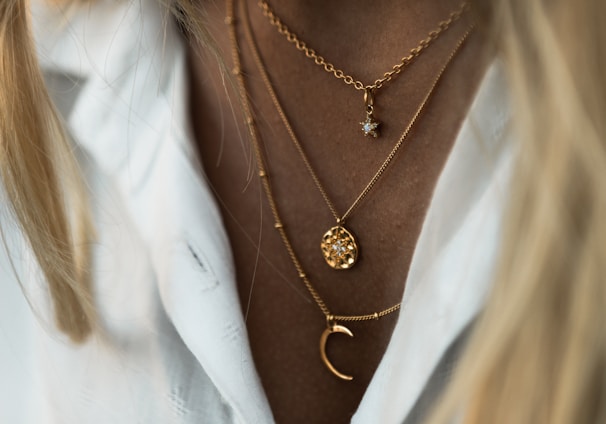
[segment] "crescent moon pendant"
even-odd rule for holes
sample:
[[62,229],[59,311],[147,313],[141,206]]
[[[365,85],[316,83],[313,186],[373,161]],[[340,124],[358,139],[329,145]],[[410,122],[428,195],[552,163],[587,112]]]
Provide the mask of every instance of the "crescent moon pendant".
[[328,358],[326,354],[326,346],[327,340],[330,335],[334,333],[342,333],[347,335],[350,337],[354,337],[353,333],[346,327],[341,325],[334,324],[325,329],[321,336],[320,341],[320,352],[321,358],[327,368],[337,377],[343,380],[349,381],[353,380],[353,376],[346,375],[338,371],[332,364]]

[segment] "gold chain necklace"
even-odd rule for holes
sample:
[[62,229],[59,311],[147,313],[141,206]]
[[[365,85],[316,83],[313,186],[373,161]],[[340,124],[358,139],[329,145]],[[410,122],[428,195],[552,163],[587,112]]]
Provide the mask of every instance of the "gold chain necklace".
[[[323,362],[330,372],[340,379],[350,381],[354,378],[337,370],[327,357],[325,349],[328,337],[334,333],[341,333],[353,337],[353,333],[346,326],[338,324],[345,322],[356,322],[376,320],[399,310],[401,302],[377,312],[360,315],[337,315],[333,314],[307,276],[286,232],[273,194],[261,146],[261,142],[248,98],[248,92],[242,71],[242,66],[234,16],[234,0],[227,0],[225,23],[231,28],[229,32],[232,49],[231,53],[234,65],[234,73],[236,77],[248,129],[252,140],[256,158],[259,176],[271,210],[274,221],[274,226],[278,231],[287,252],[299,277],[322,313],[325,317],[327,325],[320,338],[320,355]],[[461,48],[470,32],[471,27],[459,41],[436,78],[428,94],[417,111],[413,120],[402,135],[399,142],[403,142],[412,126],[425,107],[429,98],[434,91],[446,69]],[[246,20],[245,21],[247,36],[250,36],[250,29]]]
[[421,40],[416,47],[412,48],[407,56],[402,57],[399,62],[388,71],[384,73],[382,78],[377,79],[371,84],[365,84],[351,75],[336,67],[313,49],[308,46],[306,42],[302,41],[298,35],[289,29],[275,13],[266,0],[261,0],[257,3],[270,24],[292,44],[308,58],[338,79],[360,91],[364,90],[364,101],[366,113],[366,119],[360,123],[364,135],[376,138],[380,135],[379,127],[381,123],[374,118],[374,98],[377,91],[401,73],[404,68],[408,65],[455,22],[459,19],[468,6],[468,1],[463,2],[458,9],[450,13],[449,17],[439,23],[437,28],[429,32],[427,37]]
[[[352,231],[345,227],[345,222],[371,191],[387,169],[403,144],[407,136],[430,97],[436,84],[440,77],[441,73],[437,77],[434,84],[422,102],[409,124],[380,167],[344,214],[339,214],[334,204],[331,200],[310,162],[288,119],[279,101],[259,53],[250,28],[250,24],[245,20],[245,33],[255,62],[263,81],[275,107],[295,147],[303,161],[308,172],[336,221],[336,225],[331,227],[322,237],[320,245],[322,254],[327,264],[332,268],[338,270],[350,269],[356,264],[360,250],[359,243]],[[458,44],[462,45],[469,32],[467,32]]]

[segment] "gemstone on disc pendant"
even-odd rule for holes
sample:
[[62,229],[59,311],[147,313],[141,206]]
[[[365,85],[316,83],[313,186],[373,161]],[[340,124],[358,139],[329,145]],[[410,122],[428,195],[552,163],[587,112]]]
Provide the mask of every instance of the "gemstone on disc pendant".
[[325,260],[330,267],[337,270],[343,270],[351,268],[357,261],[359,249],[353,234],[341,225],[337,225],[326,232],[322,238],[321,249]]

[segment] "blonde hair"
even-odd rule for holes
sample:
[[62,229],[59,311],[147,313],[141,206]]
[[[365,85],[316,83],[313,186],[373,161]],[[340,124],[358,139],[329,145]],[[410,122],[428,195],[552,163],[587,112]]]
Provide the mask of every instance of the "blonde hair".
[[[565,0],[476,0],[476,8],[493,36],[507,69],[512,92],[515,129],[517,133],[516,168],[498,273],[493,291],[450,386],[430,422],[443,423],[458,415],[468,424],[592,423],[606,421],[606,335],[601,318],[606,308],[606,286],[602,280],[606,272],[606,118],[606,32],[599,18],[606,16],[606,1],[588,0],[573,3]],[[95,317],[88,279],[88,242],[93,238],[81,188],[72,183],[77,180],[70,149],[44,87],[26,25],[25,0],[3,0],[0,4],[0,171],[15,213],[49,284],[60,328],[78,341],[90,333]],[[177,0],[169,6],[197,42],[211,44],[204,28],[202,11],[190,0]],[[74,213],[66,216],[66,203]]]
[[49,286],[58,327],[76,341],[81,341],[90,333],[95,317],[89,281],[90,258],[89,243],[93,236],[85,194],[70,146],[63,132],[61,123],[46,90],[37,60],[28,24],[28,12],[25,0],[1,0],[0,8],[0,174],[14,215],[21,226],[36,259]]
[[498,0],[490,7],[492,30],[504,58],[512,91],[515,132],[517,137],[515,174],[506,220],[499,271],[488,303],[442,403],[430,423],[445,423],[459,415],[462,423],[520,424],[541,423],[558,424],[606,422],[606,280],[606,31],[601,20],[606,14],[606,2],[599,0],[572,2],[564,0]]

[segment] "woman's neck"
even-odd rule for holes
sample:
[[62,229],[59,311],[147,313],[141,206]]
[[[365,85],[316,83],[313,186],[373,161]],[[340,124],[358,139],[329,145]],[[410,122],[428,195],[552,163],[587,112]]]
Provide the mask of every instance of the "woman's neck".
[[[392,0],[362,1],[340,0],[314,0],[304,1],[282,0],[268,0],[269,4],[279,18],[303,41],[328,61],[359,79],[369,83],[380,77],[432,30],[436,29],[439,22],[446,20],[453,11],[459,8],[463,0],[405,1]],[[258,5],[260,0],[247,0],[249,13],[256,36],[261,45],[273,45],[280,36],[274,27],[270,26]]]

